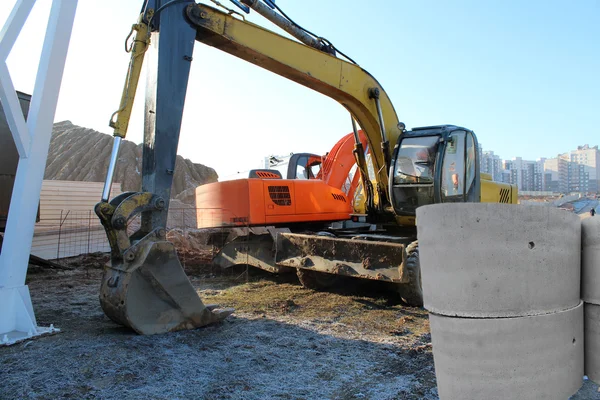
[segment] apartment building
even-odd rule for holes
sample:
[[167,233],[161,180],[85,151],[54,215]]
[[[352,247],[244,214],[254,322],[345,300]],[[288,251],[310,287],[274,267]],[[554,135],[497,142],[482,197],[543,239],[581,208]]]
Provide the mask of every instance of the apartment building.
[[578,146],[577,150],[570,151],[569,157],[572,164],[578,165],[572,167],[572,173],[573,187],[579,186],[581,189],[577,191],[588,192],[598,193],[600,186],[600,151],[597,145],[592,147],[586,144],[582,146]]
[[502,173],[503,167],[501,158],[492,151],[483,151],[481,155],[481,172],[490,174],[494,181],[502,181]]
[[568,181],[568,161],[563,158],[557,157],[555,158],[546,159],[544,163],[544,177],[543,190],[548,191],[563,193],[569,192]]
[[520,190],[527,191],[540,191],[544,190],[544,163],[545,159],[540,159],[536,161],[524,160],[520,157],[516,157],[511,160],[504,160],[502,165],[504,170],[508,171],[508,174],[503,174],[504,179],[508,179],[507,183],[516,184]]
[[492,151],[481,151],[481,171],[492,175],[494,180],[517,185],[520,191],[547,191],[565,193],[575,192],[588,193],[600,193],[600,151],[597,146],[586,145],[578,146],[576,150],[561,154],[554,158],[541,158],[535,161],[525,160],[520,157],[516,157],[511,160],[503,160]]

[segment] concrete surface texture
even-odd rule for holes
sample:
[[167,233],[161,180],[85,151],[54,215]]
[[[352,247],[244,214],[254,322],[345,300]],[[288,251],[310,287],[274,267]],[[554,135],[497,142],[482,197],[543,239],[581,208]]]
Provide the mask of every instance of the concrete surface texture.
[[441,400],[460,399],[565,399],[577,392],[583,383],[584,361],[583,318],[583,302],[575,307],[565,311],[542,315],[513,318],[495,318],[485,319],[446,317],[430,313],[434,360],[439,394]]
[[593,382],[600,384],[600,305],[585,303],[584,310],[585,324],[585,373]]
[[549,313],[574,307],[580,302],[581,242],[581,222],[576,215],[549,207],[496,204],[437,204],[417,208],[417,222],[425,308],[437,314],[466,317],[511,317]]
[[582,281],[581,296],[584,301],[600,305],[600,218],[596,217],[582,219]]

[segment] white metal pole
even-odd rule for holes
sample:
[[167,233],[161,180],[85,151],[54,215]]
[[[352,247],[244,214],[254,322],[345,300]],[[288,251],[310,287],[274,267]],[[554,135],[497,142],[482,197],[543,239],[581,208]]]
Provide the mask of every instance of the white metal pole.
[[27,126],[32,139],[29,158],[20,157],[14,185],[3,247],[0,257],[0,285],[12,287],[24,284],[32,240],[39,199],[57,103],[60,86],[77,4],[77,0],[55,0],[51,8],[46,37],[44,43],[27,121]]
[[27,122],[30,141],[29,151],[24,154],[20,152],[20,157],[13,190],[3,246],[0,258],[0,302],[3,306],[0,310],[0,344],[8,344],[13,340],[20,340],[19,332],[24,332],[25,338],[38,334],[28,289],[24,284],[26,276],[41,188],[61,82],[77,4],[77,0],[54,0],[50,13]]

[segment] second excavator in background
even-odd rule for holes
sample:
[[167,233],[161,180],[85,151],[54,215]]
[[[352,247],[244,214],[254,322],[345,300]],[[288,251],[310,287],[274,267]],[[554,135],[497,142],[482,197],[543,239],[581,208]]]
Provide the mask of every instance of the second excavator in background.
[[[339,140],[325,157],[310,153],[293,153],[288,156],[267,158],[270,168],[252,169],[246,173],[246,177],[204,185],[196,189],[196,201],[198,228],[207,228],[227,226],[252,226],[294,222],[320,222],[349,220],[354,210],[353,203],[360,204],[361,190],[353,150],[355,143],[354,134],[350,133]],[[302,192],[305,196],[298,200],[293,207],[286,207],[280,210],[270,205],[259,209],[256,205],[265,203],[266,197],[280,206],[288,201],[273,186],[273,180],[280,180],[290,185],[293,191]],[[365,135],[359,130],[358,135],[362,147],[367,148]]]

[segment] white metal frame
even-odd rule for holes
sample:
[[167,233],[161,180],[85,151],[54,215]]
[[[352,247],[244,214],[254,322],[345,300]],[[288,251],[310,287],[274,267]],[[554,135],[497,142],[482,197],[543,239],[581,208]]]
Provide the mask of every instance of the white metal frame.
[[0,260],[0,345],[9,345],[35,336],[58,331],[51,325],[48,329],[37,326],[29,291],[25,281],[41,188],[61,82],[78,0],[53,0],[29,111],[28,117],[25,121],[6,62],[8,56],[36,0],[18,0],[0,33],[0,97],[15,144],[19,153],[19,160]]

